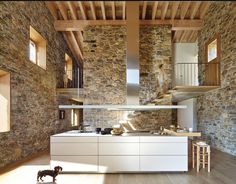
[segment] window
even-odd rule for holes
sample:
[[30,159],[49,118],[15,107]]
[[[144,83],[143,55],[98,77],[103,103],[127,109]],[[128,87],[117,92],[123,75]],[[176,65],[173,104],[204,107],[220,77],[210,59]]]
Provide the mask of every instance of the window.
[[0,132],[5,132],[10,130],[10,73],[6,72],[7,71],[0,70]]
[[30,26],[30,32],[29,49],[29,57],[30,61],[36,64],[41,67],[41,68],[46,69],[46,41],[34,28]]
[[219,38],[220,37],[216,36],[215,37],[206,43],[206,52],[207,62],[216,61],[220,62],[219,61],[219,57],[220,53],[219,54],[220,50],[219,52],[220,47]]

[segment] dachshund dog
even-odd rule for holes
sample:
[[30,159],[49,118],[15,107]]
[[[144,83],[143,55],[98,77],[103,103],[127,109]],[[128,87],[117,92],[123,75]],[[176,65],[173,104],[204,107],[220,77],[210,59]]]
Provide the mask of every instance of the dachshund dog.
[[43,183],[43,181],[42,177],[46,177],[44,176],[48,175],[50,176],[53,177],[53,182],[55,182],[56,178],[56,176],[60,173],[58,172],[62,171],[62,167],[58,166],[54,167],[54,170],[46,170],[38,171],[37,177],[37,181],[39,181],[39,178]]

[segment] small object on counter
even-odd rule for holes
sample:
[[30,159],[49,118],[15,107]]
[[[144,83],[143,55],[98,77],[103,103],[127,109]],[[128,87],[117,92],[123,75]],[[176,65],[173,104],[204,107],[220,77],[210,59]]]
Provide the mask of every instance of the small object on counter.
[[110,128],[104,128],[104,133],[107,134],[111,134],[111,131],[114,129]]
[[119,124],[115,125],[113,125],[113,130],[111,132],[112,135],[121,135],[123,132],[121,128],[121,125]]
[[189,128],[189,132],[193,132],[193,128]]
[[96,134],[99,134],[101,132],[101,128],[96,128]]

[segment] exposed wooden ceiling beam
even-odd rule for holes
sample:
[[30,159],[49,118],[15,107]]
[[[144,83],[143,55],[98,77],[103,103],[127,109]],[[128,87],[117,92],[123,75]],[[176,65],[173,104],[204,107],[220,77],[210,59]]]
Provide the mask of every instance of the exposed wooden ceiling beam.
[[185,18],[187,12],[191,2],[189,1],[185,1],[187,2],[182,2],[181,9],[181,11],[180,18],[183,19]]
[[112,17],[114,21],[116,18],[115,4],[115,1],[113,1],[111,2],[112,8]]
[[[54,26],[57,31],[77,31],[85,29],[83,28],[89,25],[126,25],[126,20],[66,20],[68,21],[62,20],[57,20],[54,22]],[[201,28],[202,20],[171,20],[167,19],[169,20],[140,20],[140,24],[143,25],[172,25],[172,30],[198,30]]]
[[200,19],[202,19],[206,13],[210,5],[210,3],[209,2],[205,2],[201,4],[203,5],[200,7]]
[[84,20],[88,19],[87,18],[85,11],[85,9],[81,1],[78,1],[78,2],[80,9],[83,19]]
[[95,10],[94,3],[93,1],[89,1],[90,7],[92,14],[93,20],[96,20],[96,14]]
[[191,10],[190,19],[194,19],[195,16],[198,9],[199,9],[201,2],[199,1],[195,1],[197,2],[193,2]]
[[152,14],[152,20],[154,20],[156,15],[158,3],[156,0],[153,5]]
[[81,56],[80,58],[80,54],[79,56],[78,54],[75,50],[75,49],[72,45],[68,38],[67,39],[67,34],[63,32],[63,36],[67,43],[69,48],[71,51],[75,59],[76,59],[79,66],[82,66],[82,63],[79,61],[82,61]]
[[68,33],[68,38],[70,42],[71,42],[75,49],[75,51],[78,51],[80,58],[83,59],[83,58],[82,54],[78,45],[75,37],[73,33],[71,32]]
[[70,1],[66,1],[67,4],[69,8],[72,19],[75,20],[77,19],[76,11],[74,7]]
[[142,19],[145,19],[146,15],[147,3],[147,1],[144,1],[143,4],[142,15]]
[[172,42],[176,42],[177,34],[178,36],[178,31],[174,31],[174,36],[173,34]]
[[55,21],[56,19],[57,21],[58,17],[57,11],[53,2],[49,1],[48,2],[47,0],[46,5],[51,13]]
[[185,37],[187,33],[186,31],[181,31],[183,32],[179,39],[179,42],[183,42]]
[[66,10],[64,5],[63,7],[63,4],[57,1],[55,2],[64,20],[68,20],[67,14],[67,10]]
[[162,11],[161,18],[162,20],[165,19],[166,14],[169,4],[169,2],[164,2],[164,4],[162,5],[162,9],[161,13]]
[[123,14],[122,17],[124,21],[126,17],[126,1],[123,1],[122,12]]
[[172,10],[171,19],[174,19],[176,15],[180,2],[176,1],[178,2],[173,2],[172,6]]
[[[82,59],[83,61],[83,57],[82,52],[75,37],[73,32],[69,31],[70,32],[66,34],[66,38],[67,36],[70,43],[71,43],[73,48],[74,48],[72,52],[74,51],[77,56],[78,61],[79,60]],[[57,2],[56,3],[56,4],[64,20],[62,21],[68,20],[67,14],[67,10],[65,8],[61,3]]]
[[100,1],[101,8],[103,19],[104,20],[106,20],[105,5],[104,1]]

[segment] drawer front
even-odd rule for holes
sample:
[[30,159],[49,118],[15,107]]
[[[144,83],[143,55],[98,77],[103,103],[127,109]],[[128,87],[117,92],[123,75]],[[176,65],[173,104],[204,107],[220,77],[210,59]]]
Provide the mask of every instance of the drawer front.
[[86,142],[94,142],[92,143],[98,142],[98,137],[63,137],[51,136],[50,139],[51,144],[53,142],[83,142],[81,143]]
[[99,155],[139,155],[139,143],[99,143]]
[[187,155],[188,151],[187,147],[187,143],[140,143],[140,155]]
[[98,155],[98,144],[96,143],[51,143],[51,147],[50,149],[51,155]]
[[137,142],[137,143],[139,142],[139,138],[138,136],[130,137],[114,136],[111,136],[107,137],[98,137],[99,142],[109,142],[107,143],[112,142],[122,142],[120,143],[125,142]]
[[99,159],[99,172],[105,173],[106,172],[114,172],[131,171],[139,171],[139,156],[100,156]]
[[140,142],[185,142],[183,143],[187,142],[188,138],[187,140],[187,137],[179,137],[175,136],[171,137],[167,136],[161,136],[163,137],[159,136],[141,136],[140,138]]
[[188,171],[188,161],[187,156],[141,156],[140,159],[140,171]]
[[54,167],[59,165],[60,166],[63,168],[63,171],[72,171],[76,172],[76,171],[80,172],[87,171],[92,171],[97,172],[98,170],[98,157],[96,156],[53,156],[52,155],[50,165],[51,163],[51,169],[55,168]]

